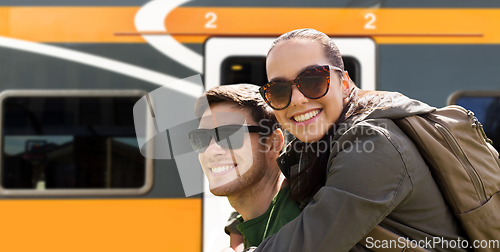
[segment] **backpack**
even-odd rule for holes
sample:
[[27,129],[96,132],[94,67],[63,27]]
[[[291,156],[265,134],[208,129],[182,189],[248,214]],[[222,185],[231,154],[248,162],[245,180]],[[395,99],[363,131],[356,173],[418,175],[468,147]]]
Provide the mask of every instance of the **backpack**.
[[[430,113],[416,116],[411,116],[393,120],[415,144],[428,165],[433,177],[450,208],[461,225],[469,239],[469,246],[475,246],[474,251],[485,252],[498,251],[498,241],[500,237],[500,161],[498,152],[494,149],[484,132],[481,123],[475,118],[474,113],[456,105],[452,105],[434,111]],[[496,241],[495,246],[484,243],[489,241]],[[371,232],[381,233],[375,229]],[[392,239],[397,239],[397,235]]]

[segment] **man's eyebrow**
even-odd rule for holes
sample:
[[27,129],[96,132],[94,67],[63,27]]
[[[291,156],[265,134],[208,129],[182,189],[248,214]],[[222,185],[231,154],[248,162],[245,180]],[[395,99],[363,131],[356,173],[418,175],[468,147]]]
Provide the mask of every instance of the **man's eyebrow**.
[[[305,71],[312,68],[319,66],[318,64],[312,64],[314,65],[309,65],[304,67],[300,69],[299,74],[297,76],[304,72]],[[270,82],[279,81],[289,81],[286,78],[282,77],[276,77],[272,79],[271,78]]]

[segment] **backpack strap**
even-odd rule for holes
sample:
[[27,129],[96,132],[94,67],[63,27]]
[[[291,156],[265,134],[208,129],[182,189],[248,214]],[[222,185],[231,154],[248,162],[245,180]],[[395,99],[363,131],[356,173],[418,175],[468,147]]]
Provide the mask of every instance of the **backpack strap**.
[[[358,243],[367,248],[373,251],[378,252],[428,252],[430,251],[419,246],[414,242],[404,238],[406,244],[402,249],[402,237],[394,233],[379,225],[378,225],[372,230],[360,241]],[[386,241],[390,244],[397,244],[397,246],[389,248],[382,248],[382,246],[378,246],[378,248],[373,246],[369,247],[367,245],[367,238],[371,238],[375,241]],[[392,241],[392,243],[389,242]]]

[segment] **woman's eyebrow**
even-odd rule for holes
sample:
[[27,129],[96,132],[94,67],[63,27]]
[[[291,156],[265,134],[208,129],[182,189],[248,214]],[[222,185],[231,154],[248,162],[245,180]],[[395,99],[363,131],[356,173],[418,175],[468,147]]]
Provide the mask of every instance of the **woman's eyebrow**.
[[272,79],[268,82],[283,81],[287,81],[286,78],[282,77],[277,77]]
[[[312,68],[319,66],[318,64],[313,64],[311,65],[306,66],[302,68],[301,68],[298,75],[297,76],[304,72],[305,71]],[[279,81],[289,81],[284,77],[276,77],[272,79],[271,78],[270,82]]]

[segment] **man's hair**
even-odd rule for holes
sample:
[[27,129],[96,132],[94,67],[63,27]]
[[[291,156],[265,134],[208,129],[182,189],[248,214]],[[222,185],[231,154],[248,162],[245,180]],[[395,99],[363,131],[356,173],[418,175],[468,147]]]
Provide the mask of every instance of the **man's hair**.
[[274,113],[273,109],[268,106],[259,93],[259,86],[251,84],[235,84],[231,85],[224,85],[213,88],[205,92],[202,96],[198,98],[195,104],[195,111],[196,117],[200,119],[208,107],[208,105],[213,105],[225,102],[229,102],[241,109],[247,109],[249,112],[253,120],[263,126],[267,127],[272,131],[277,128],[281,128]]

